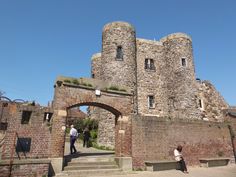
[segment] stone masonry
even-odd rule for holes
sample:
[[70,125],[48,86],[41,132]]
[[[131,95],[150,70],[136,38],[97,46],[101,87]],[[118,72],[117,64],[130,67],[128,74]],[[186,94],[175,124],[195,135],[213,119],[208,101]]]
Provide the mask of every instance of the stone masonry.
[[[122,85],[130,86],[133,93],[133,101],[134,113],[141,115],[148,116],[180,118],[191,119],[206,120],[222,122],[223,118],[222,110],[228,107],[228,105],[210,82],[196,80],[193,56],[192,40],[191,37],[183,33],[177,33],[171,34],[157,41],[136,38],[136,33],[134,27],[128,23],[124,22],[113,22],[106,25],[103,30],[102,51],[92,56],[92,65],[91,72],[93,78],[99,79]],[[99,124],[108,123],[99,127],[110,127],[110,122],[104,121]],[[108,116],[102,114],[103,117],[98,117],[99,120],[103,119],[106,120]],[[122,52],[122,58],[117,58],[117,52]],[[151,107],[148,99],[153,98],[153,104]],[[103,142],[99,139],[107,139],[100,135],[97,141]],[[101,108],[93,108],[95,114],[96,110]]]

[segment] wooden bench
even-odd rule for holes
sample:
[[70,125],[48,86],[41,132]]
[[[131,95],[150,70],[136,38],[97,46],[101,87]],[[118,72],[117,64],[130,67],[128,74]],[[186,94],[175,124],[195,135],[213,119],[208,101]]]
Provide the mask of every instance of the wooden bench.
[[211,167],[220,166],[224,166],[228,165],[228,164],[230,160],[230,158],[203,158],[199,159],[201,167]]
[[147,172],[148,171],[161,171],[166,170],[179,169],[178,164],[176,161],[172,160],[163,160],[161,161],[146,161],[145,163]]

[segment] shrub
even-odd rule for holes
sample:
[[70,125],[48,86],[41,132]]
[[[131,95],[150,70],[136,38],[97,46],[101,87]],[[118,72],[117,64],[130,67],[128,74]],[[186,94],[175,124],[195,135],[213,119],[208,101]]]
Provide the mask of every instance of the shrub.
[[72,83],[78,85],[79,85],[79,81],[77,79],[73,79]]
[[87,83],[83,83],[80,85],[87,86],[88,86]]
[[124,89],[120,89],[120,91],[125,92],[127,91]]
[[119,91],[119,88],[115,86],[111,86],[107,89]]
[[71,80],[67,79],[65,79],[64,82],[69,83],[71,83]]

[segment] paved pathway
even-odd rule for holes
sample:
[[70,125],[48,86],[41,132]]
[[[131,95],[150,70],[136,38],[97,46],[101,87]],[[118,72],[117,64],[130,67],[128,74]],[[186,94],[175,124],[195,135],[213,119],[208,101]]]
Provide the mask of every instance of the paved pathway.
[[[205,168],[189,168],[189,174],[185,174],[179,171],[175,170],[171,170],[155,172],[150,172],[146,171],[140,172],[130,172],[130,174],[122,175],[116,176],[118,175],[108,176],[111,177],[185,177],[183,176],[190,177],[236,177],[236,165],[229,165],[231,166],[223,167]],[[106,176],[102,176],[100,177],[104,177]]]
[[[189,167],[189,174],[185,174],[180,171],[176,170],[158,171],[159,172],[137,171],[127,172],[126,174],[122,175],[109,175],[109,177],[184,177],[182,176],[191,177],[236,177],[236,164],[232,164],[232,165],[221,167],[204,168],[196,167],[193,168]],[[76,142],[76,147],[79,152],[79,154],[88,153],[99,153],[104,152],[103,150],[99,150],[92,148],[83,148],[81,144],[81,143]],[[66,142],[65,152],[65,156],[69,154],[69,144],[70,143]],[[106,176],[99,176],[102,177],[108,177]]]

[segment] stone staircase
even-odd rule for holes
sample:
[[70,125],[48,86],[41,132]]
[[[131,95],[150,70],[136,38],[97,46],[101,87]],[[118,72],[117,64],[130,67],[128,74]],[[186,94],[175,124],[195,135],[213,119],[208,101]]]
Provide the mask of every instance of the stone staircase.
[[72,158],[70,162],[67,163],[67,166],[64,167],[64,171],[61,173],[56,175],[56,177],[69,177],[67,176],[74,177],[78,177],[97,176],[101,176],[106,175],[104,176],[123,174],[122,170],[119,168],[114,159],[114,156],[108,155],[110,156],[83,156],[76,158]]

